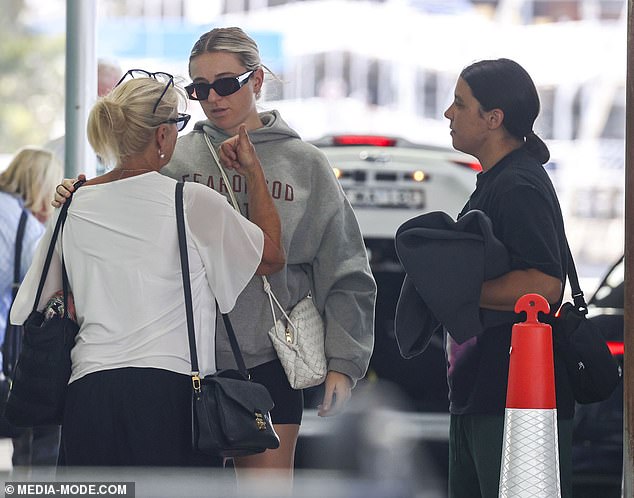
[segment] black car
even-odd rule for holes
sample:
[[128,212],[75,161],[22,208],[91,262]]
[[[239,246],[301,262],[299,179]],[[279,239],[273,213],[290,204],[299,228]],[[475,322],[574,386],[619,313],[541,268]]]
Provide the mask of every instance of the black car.
[[[623,455],[623,388],[621,383],[611,397],[603,402],[576,406],[574,424],[573,443],[574,496],[580,498],[601,496],[603,498],[620,498],[621,494]],[[623,368],[624,332],[624,258],[622,257],[608,272],[588,302],[589,318],[596,323],[604,334],[610,350],[619,363]]]

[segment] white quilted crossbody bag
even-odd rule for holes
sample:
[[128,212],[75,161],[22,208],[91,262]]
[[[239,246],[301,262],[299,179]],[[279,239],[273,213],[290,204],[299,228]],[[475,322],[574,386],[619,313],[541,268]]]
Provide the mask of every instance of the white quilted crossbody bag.
[[[281,362],[290,384],[295,389],[301,389],[319,385],[325,380],[327,373],[327,364],[324,347],[325,337],[324,323],[320,314],[316,307],[310,294],[298,302],[288,314],[284,310],[277,300],[266,277],[262,277],[265,291],[269,297],[274,322],[274,326],[267,332],[269,336]],[[276,320],[275,305],[280,311],[282,316]]]

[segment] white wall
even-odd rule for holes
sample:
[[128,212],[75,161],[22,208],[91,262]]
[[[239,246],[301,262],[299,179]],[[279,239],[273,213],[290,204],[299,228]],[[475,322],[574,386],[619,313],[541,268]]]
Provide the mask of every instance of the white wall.
[[7,167],[13,156],[12,154],[0,154],[0,171],[3,171]]

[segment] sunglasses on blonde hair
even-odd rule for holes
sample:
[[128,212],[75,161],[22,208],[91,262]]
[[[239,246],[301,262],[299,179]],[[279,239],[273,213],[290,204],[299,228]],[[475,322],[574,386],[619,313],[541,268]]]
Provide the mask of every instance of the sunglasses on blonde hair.
[[141,69],[129,69],[122,77],[115,86],[119,86],[128,77],[133,79],[138,78],[152,78],[160,82],[164,82],[166,84],[164,89],[153,108],[153,115],[158,107],[158,106],[170,86],[174,86],[174,78],[171,74],[164,72],[151,72]]

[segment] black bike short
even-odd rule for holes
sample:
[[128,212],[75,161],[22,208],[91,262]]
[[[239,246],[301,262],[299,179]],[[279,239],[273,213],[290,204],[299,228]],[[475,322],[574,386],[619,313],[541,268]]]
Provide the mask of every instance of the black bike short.
[[304,399],[303,390],[296,390],[291,387],[281,364],[280,360],[274,360],[249,369],[249,372],[252,380],[265,386],[268,390],[272,398],[275,405],[271,412],[271,417],[273,424],[300,424],[302,419]]

